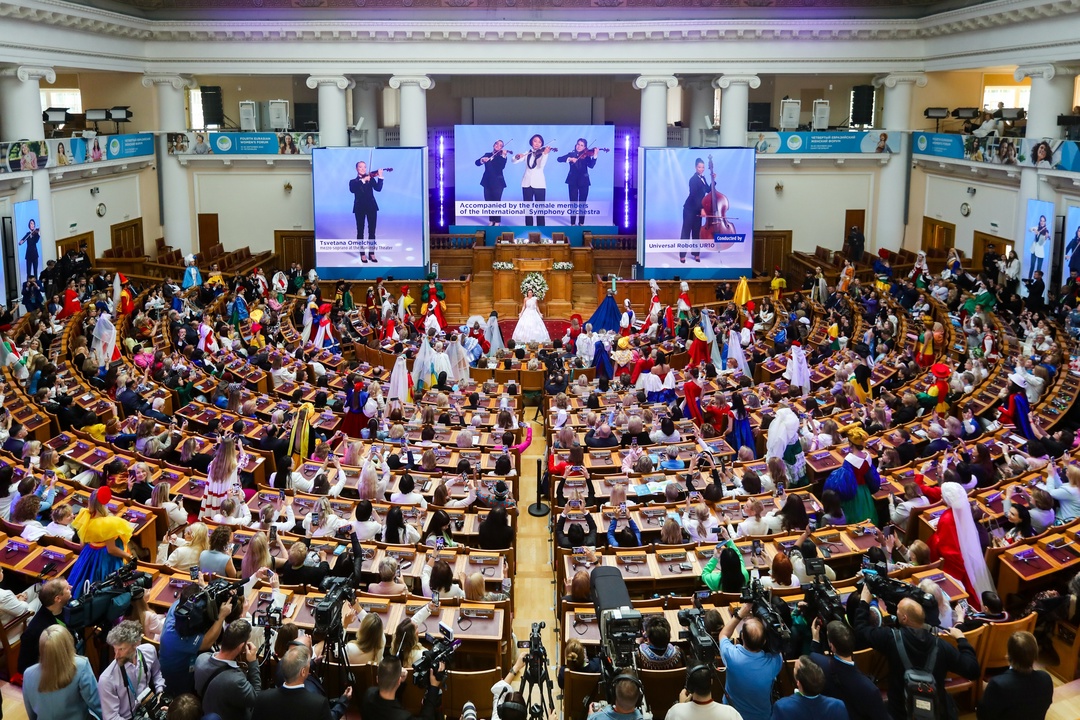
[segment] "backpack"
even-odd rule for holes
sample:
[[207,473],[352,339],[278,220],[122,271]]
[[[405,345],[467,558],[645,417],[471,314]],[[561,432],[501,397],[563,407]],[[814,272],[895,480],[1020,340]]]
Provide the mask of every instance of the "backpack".
[[923,669],[914,669],[908,656],[900,631],[893,627],[892,634],[899,658],[905,669],[903,678],[907,720],[937,720],[945,715],[944,710],[940,703],[933,671],[936,661],[938,646],[936,638]]

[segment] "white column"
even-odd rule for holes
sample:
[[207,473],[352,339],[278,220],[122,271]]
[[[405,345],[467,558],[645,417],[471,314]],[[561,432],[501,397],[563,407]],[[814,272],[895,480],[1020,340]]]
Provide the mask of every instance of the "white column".
[[[40,81],[44,80],[50,84],[55,82],[56,76],[53,68],[38,66],[19,66],[0,71],[0,132],[6,139],[14,141],[19,139],[40,140],[45,138],[40,91]],[[55,242],[58,238],[54,221],[50,180],[48,171],[41,169],[32,172],[31,198],[38,201],[39,225],[41,237],[38,274],[44,268],[47,261],[56,259]]]
[[604,96],[596,96],[592,98],[592,109],[591,113],[593,125],[601,125],[605,124],[606,112],[606,100]]
[[426,92],[434,87],[434,80],[424,75],[416,76],[392,76],[389,82],[390,88],[399,89],[400,99],[400,144],[404,147],[423,147],[427,145],[428,136]]
[[1014,78],[1018,81],[1031,77],[1031,88],[1026,128],[1026,139],[1061,139],[1063,135],[1063,128],[1057,125],[1057,116],[1071,112],[1075,71],[1050,64],[1020,65],[1014,72]]
[[684,124],[688,125],[690,134],[689,143],[691,147],[704,145],[704,137],[713,131],[713,119],[715,92],[711,78],[704,78],[699,77],[683,81],[684,86],[689,92],[689,118],[684,118]]
[[177,157],[167,154],[167,133],[187,131],[186,91],[195,84],[190,77],[176,74],[155,73],[143,75],[142,81],[143,87],[155,87],[158,119],[158,176],[162,191],[163,238],[167,244],[182,251],[185,255],[193,251],[192,214],[192,201],[187,170]]
[[925,87],[928,82],[924,73],[916,72],[892,74],[875,79],[874,84],[884,88],[882,128],[889,133],[888,143],[895,153],[881,169],[879,177],[878,198],[874,230],[867,250],[883,247],[893,251],[902,248],[905,231],[905,197],[910,168],[906,161],[908,156],[910,112],[914,87]]
[[723,147],[746,147],[747,139],[749,90],[760,88],[760,78],[753,74],[726,74],[716,79],[712,85],[721,90],[721,118],[719,134],[719,144]]
[[383,82],[372,78],[353,77],[353,116],[351,120],[352,126],[363,117],[363,123],[360,130],[365,145],[372,146],[377,145],[379,120],[378,115],[378,95],[383,86]]
[[348,145],[345,91],[352,87],[352,80],[342,76],[309,76],[306,81],[307,88],[318,89],[318,113],[320,145],[329,147],[334,146],[339,147]]
[[641,91],[640,146],[645,147],[665,147],[667,143],[667,101],[668,89],[676,87],[679,81],[673,76],[640,76],[634,80],[634,87]]

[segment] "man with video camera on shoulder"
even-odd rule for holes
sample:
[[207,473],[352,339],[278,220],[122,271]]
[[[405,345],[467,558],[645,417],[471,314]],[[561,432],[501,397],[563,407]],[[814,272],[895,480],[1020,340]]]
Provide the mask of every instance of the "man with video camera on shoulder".
[[429,683],[424,694],[421,711],[418,716],[413,716],[401,703],[397,698],[398,690],[407,677],[407,672],[400,659],[394,655],[387,655],[380,661],[377,671],[377,685],[367,689],[362,705],[362,717],[367,718],[377,718],[381,720],[413,720],[414,717],[423,720],[434,720],[441,701],[442,691],[440,677],[446,666],[442,662],[429,670]]
[[956,707],[946,690],[946,676],[950,671],[975,682],[980,676],[980,667],[974,650],[958,628],[950,628],[949,633],[958,642],[955,647],[932,631],[926,624],[924,607],[908,596],[898,601],[896,608],[897,628],[877,627],[872,623],[870,605],[873,597],[869,584],[864,581],[859,601],[853,613],[853,627],[860,646],[872,647],[885,655],[889,660],[888,709],[893,720],[932,718],[954,720],[958,717]]
[[[720,653],[727,670],[724,703],[735,708],[744,720],[769,720],[772,706],[772,684],[784,665],[781,654],[767,651],[766,627],[759,617],[752,617],[753,602],[742,602],[738,612],[725,625],[720,634]],[[730,639],[741,622],[743,624],[740,636],[741,644],[736,644]]]

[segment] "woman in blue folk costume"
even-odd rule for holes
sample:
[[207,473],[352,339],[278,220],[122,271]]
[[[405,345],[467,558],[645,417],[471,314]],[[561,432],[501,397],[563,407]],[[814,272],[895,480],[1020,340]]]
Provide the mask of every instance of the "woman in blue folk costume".
[[111,490],[106,485],[91,493],[87,507],[81,510],[72,523],[72,528],[77,531],[84,544],[68,577],[74,599],[80,597],[90,585],[104,579],[118,570],[134,556],[126,549],[135,528],[128,521],[111,513],[108,504],[112,498]]

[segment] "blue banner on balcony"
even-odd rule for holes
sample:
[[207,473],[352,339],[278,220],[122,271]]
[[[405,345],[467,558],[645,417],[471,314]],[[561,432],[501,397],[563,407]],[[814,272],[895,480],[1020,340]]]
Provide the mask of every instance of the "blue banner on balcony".
[[145,156],[154,154],[154,136],[149,133],[109,136],[102,139],[105,141],[106,159],[110,160]]
[[914,154],[956,159],[965,159],[965,151],[964,142],[965,136],[957,134],[951,134],[920,132],[913,132],[912,137]]
[[747,146],[755,148],[757,154],[856,154],[893,153],[899,150],[899,137],[890,138],[888,133],[877,131],[869,132],[769,132],[747,133]]
[[319,133],[265,133],[259,132],[209,133],[198,131],[184,133],[169,133],[167,147],[170,155],[309,155],[319,144]]

